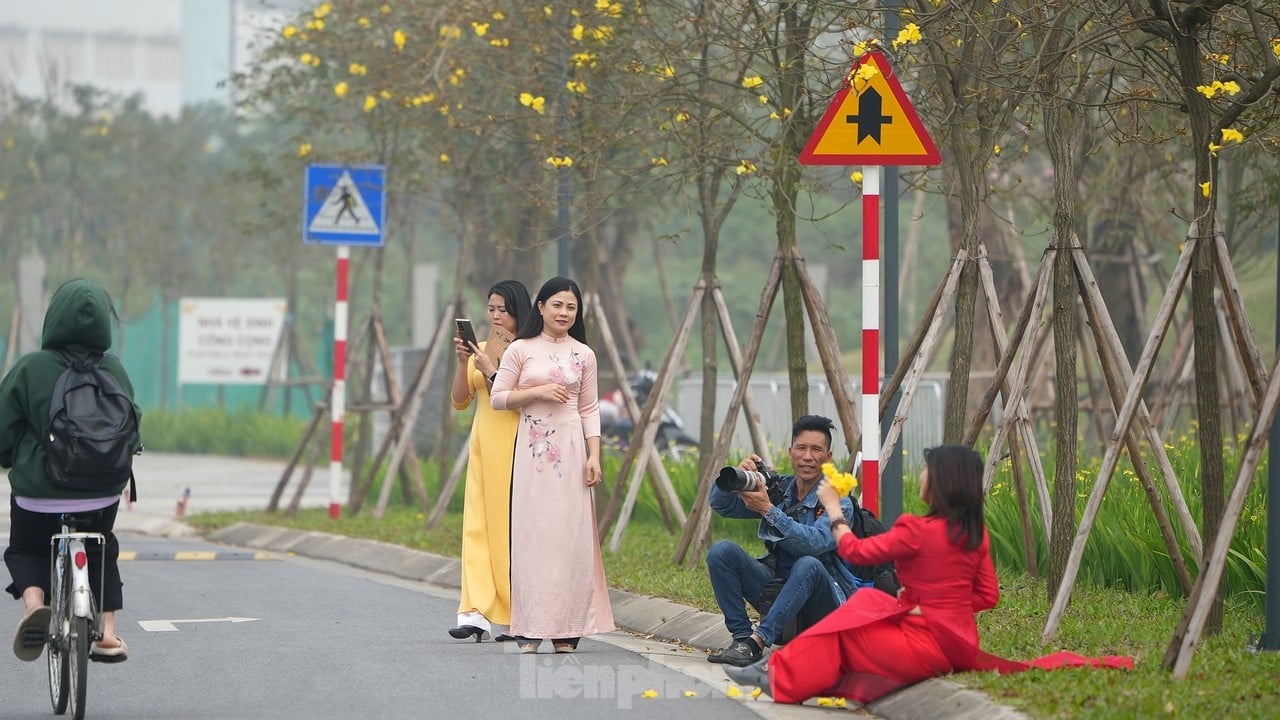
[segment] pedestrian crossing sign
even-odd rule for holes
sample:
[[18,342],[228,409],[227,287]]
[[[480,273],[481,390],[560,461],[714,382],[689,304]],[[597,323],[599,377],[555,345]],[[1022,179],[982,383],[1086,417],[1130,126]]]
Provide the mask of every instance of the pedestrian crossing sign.
[[380,165],[350,165],[312,164],[307,167],[304,179],[303,226],[303,242],[309,244],[352,245],[381,247],[384,243],[385,209],[385,167]]
[[874,165],[878,166],[935,165],[941,163],[941,156],[882,52],[873,50],[858,57],[798,158],[803,165]]

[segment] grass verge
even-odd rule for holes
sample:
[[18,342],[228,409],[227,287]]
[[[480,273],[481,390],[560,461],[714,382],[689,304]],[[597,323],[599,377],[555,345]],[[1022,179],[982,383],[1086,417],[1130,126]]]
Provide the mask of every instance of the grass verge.
[[[1280,653],[1252,654],[1248,649],[1250,634],[1261,632],[1264,623],[1257,601],[1240,599],[1228,602],[1224,632],[1202,641],[1187,679],[1176,680],[1159,665],[1186,601],[1159,593],[1134,593],[1082,584],[1076,588],[1056,642],[1046,647],[1039,640],[1050,604],[1044,582],[1024,575],[1003,572],[1001,605],[979,617],[984,649],[1019,660],[1065,648],[1086,655],[1123,654],[1135,657],[1135,672],[1068,670],[1006,676],[972,673],[951,678],[1037,718],[1274,718],[1280,705]],[[448,513],[438,528],[427,531],[424,516],[415,510],[391,507],[381,520],[373,520],[367,513],[332,521],[324,510],[303,510],[293,517],[257,512],[196,514],[187,520],[204,533],[237,522],[250,522],[374,539],[456,558],[460,550],[461,515]],[[604,552],[606,574],[612,586],[712,611],[716,610],[704,567],[673,566],[670,562],[679,539],[657,523],[631,523],[618,553]],[[759,548],[754,523],[714,519],[713,537],[731,539],[750,549]]]

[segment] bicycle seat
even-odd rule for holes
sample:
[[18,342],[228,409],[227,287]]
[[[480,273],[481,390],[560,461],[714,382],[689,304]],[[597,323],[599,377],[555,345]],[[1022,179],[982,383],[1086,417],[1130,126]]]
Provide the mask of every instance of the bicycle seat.
[[68,513],[59,514],[59,523],[66,525],[73,531],[90,524],[94,519],[95,513],[91,511],[92,512]]

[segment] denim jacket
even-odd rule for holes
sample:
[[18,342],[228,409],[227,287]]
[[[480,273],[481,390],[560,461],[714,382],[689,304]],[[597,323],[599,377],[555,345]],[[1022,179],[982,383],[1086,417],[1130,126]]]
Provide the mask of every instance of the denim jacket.
[[[817,483],[798,504],[792,506],[795,498],[796,482],[794,475],[781,475],[780,479],[784,489],[783,500],[763,516],[747,507],[741,497],[735,492],[722,490],[718,486],[712,485],[709,499],[711,508],[725,518],[738,519],[760,518],[758,537],[765,543],[771,554],[775,545],[795,556],[815,556],[824,564],[839,602],[843,603],[857,588],[866,584],[857,580],[847,566],[835,553],[836,544],[830,529],[830,519],[823,512],[817,496]],[[844,518],[852,518],[854,511],[851,501],[847,497],[840,499]],[[789,514],[781,509],[785,506],[792,507]]]

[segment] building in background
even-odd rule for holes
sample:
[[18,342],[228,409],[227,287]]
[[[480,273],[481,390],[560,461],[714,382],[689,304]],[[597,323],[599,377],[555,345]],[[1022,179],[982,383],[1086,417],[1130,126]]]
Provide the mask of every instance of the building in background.
[[46,97],[69,85],[88,84],[120,95],[142,94],[144,107],[153,114],[176,116],[184,105],[209,102],[233,104],[233,91],[223,80],[251,63],[255,35],[280,27],[285,17],[311,4],[300,0],[59,0],[41,3],[13,2],[0,3],[0,86],[9,86],[25,97]]

